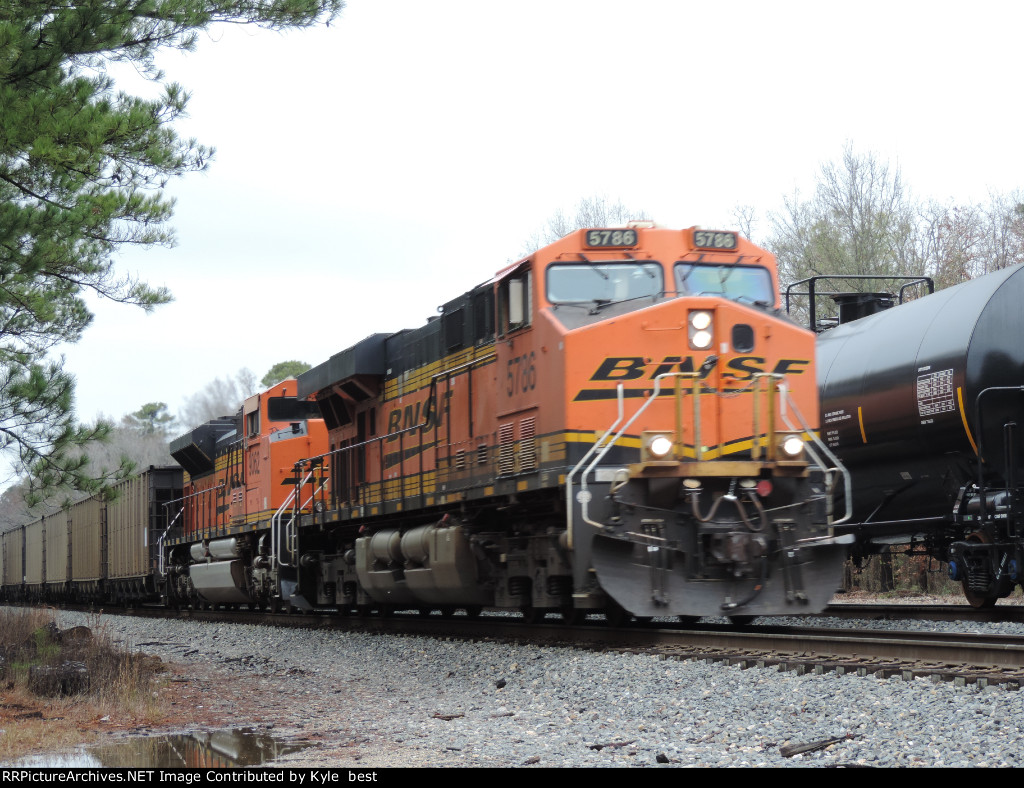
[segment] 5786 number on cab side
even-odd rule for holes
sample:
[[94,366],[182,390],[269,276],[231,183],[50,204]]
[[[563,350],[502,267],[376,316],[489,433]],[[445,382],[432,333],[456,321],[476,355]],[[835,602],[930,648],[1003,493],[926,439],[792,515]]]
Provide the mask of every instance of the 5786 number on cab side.
[[535,389],[536,385],[535,351],[512,358],[507,362],[506,387],[506,392],[509,397]]

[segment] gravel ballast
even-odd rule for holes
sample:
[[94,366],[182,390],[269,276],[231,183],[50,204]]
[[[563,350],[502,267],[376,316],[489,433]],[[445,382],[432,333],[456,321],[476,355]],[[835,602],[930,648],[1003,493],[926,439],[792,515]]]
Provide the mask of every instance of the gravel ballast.
[[[308,767],[351,766],[581,767],[642,766],[661,768],[685,766],[1024,766],[1024,692],[893,678],[823,675],[798,676],[777,670],[513,644],[145,619],[102,615],[98,621],[109,637],[173,663],[215,665],[226,677],[257,677],[295,700],[275,723],[277,735],[333,741],[347,749],[344,759],[315,747],[271,764]],[[839,738],[825,749],[784,757],[785,748]],[[60,625],[97,624],[97,616],[60,612]],[[887,628],[940,628],[955,625],[938,622],[887,622]],[[880,626],[879,622],[834,621],[840,627]],[[246,709],[238,709],[239,725],[247,724]],[[260,708],[260,697],[252,697],[252,709]]]

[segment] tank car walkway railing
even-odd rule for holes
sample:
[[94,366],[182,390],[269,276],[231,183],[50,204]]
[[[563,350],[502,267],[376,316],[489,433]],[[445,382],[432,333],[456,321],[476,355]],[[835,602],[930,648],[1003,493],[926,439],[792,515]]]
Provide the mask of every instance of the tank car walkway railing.
[[[905,291],[920,284],[926,285],[928,294],[934,293],[934,282],[930,277],[916,276],[904,276],[844,274],[815,275],[792,283],[787,287],[785,294],[785,312],[790,315],[792,310],[791,298],[795,296],[808,296],[807,308],[808,316],[808,329],[818,332],[831,325],[819,327],[817,313],[817,297],[822,296],[844,295],[840,293],[817,291],[817,282],[822,281],[881,281],[903,282],[898,293],[898,304],[904,304]],[[807,290],[803,291],[795,289],[802,285],[807,285]]]
[[[566,490],[568,541],[570,548],[573,542],[573,499],[579,502],[582,521],[601,530],[606,525],[589,518],[589,503],[592,497],[587,480],[610,450],[625,434],[630,427],[662,394],[663,380],[675,379],[674,395],[675,407],[675,444],[680,452],[683,444],[683,394],[692,394],[693,437],[695,460],[701,461],[708,450],[703,445],[701,431],[701,407],[700,403],[702,382],[699,372],[668,372],[655,377],[652,394],[624,424],[624,396],[622,384],[617,386],[618,418],[566,476]],[[842,479],[845,491],[846,513],[841,519],[831,521],[831,525],[841,524],[852,516],[850,476],[843,465],[805,420],[790,395],[783,376],[775,373],[756,373],[750,390],[754,393],[751,457],[759,459],[763,444],[768,461],[774,460],[777,432],[775,421],[775,395],[779,396],[779,414],[788,431],[804,435],[804,450],[826,477],[830,515],[837,476]],[[579,491],[574,495],[573,478],[580,473]],[[688,390],[682,386],[685,379],[692,383]],[[625,482],[629,479],[616,479],[613,485]]]

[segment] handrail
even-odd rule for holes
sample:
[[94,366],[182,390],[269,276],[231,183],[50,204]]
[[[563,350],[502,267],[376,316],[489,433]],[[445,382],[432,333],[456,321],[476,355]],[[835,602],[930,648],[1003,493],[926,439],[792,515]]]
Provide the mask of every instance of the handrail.
[[[166,576],[163,543],[165,538],[177,520],[181,517],[184,512],[184,507],[181,507],[157,540],[156,544],[158,552],[158,572],[161,578]],[[163,504],[166,507],[177,501],[171,501]],[[176,500],[185,500],[183,498]]]
[[[910,276],[858,274],[828,274],[818,275],[795,281],[788,285],[785,294],[785,313],[790,314],[790,296],[809,296],[808,306],[809,314],[809,328],[814,331],[816,324],[816,299],[818,295],[835,295],[831,293],[822,293],[816,291],[816,283],[821,280],[851,280],[855,281],[878,280],[905,281],[899,291],[899,301],[902,305],[904,291],[909,287],[919,284],[927,284],[929,293],[934,293],[934,282],[932,278],[923,276]],[[796,287],[803,284],[808,284],[808,291],[793,291]]]
[[[490,362],[496,358],[496,354],[492,353],[485,356],[468,361],[451,368],[439,371],[431,375],[428,395],[425,402],[433,401],[433,409],[424,409],[422,422],[382,435],[372,437],[360,442],[337,448],[323,454],[305,458],[298,465],[322,463],[326,459],[343,455],[373,444],[381,444],[385,442],[419,430],[423,430],[431,426],[431,415],[442,406],[436,397],[437,383],[441,378],[450,377],[472,371],[476,367]],[[382,478],[381,483],[381,497],[384,497]],[[323,490],[324,484],[317,491]]]
[[[159,553],[158,564],[158,571],[161,577],[166,576],[163,546],[164,540],[176,521],[184,514],[185,508],[186,507],[182,506],[157,540],[157,548]],[[165,508],[175,503],[183,502],[196,497],[214,492],[219,489],[223,488],[226,484],[221,484],[214,487],[203,489],[164,503]]]
[[[785,382],[780,381],[780,390],[782,394],[782,404],[780,408],[781,417],[788,428],[795,431],[786,411],[791,408],[796,417],[804,434],[811,438],[811,444],[805,443],[804,448],[830,481],[833,473],[839,473],[844,481],[844,499],[846,511],[845,515],[838,520],[831,520],[829,525],[837,525],[847,522],[852,516],[852,485],[850,473],[838,458],[820,438],[816,431],[810,428],[795,402],[791,398]],[[818,446],[832,464],[832,467],[827,466],[813,449],[814,445]]]
[[[618,417],[599,440],[595,442],[584,456],[569,473],[566,478],[566,494],[567,506],[566,510],[567,522],[567,546],[570,551],[573,547],[573,511],[572,478],[583,465],[624,418],[624,388],[623,383],[617,383]],[[580,501],[584,514],[584,520],[586,520],[585,509],[586,488],[585,483],[581,482],[581,490],[576,499]]]
[[[306,475],[291,491],[282,504],[275,512],[271,519],[271,562],[274,567],[282,566],[291,567],[295,565],[280,560],[280,535],[279,531],[285,510],[291,506],[298,496],[298,492],[315,472],[315,468],[309,471]],[[290,524],[294,522],[294,513]]]
[[[768,410],[763,438],[766,442],[767,460],[775,460],[775,392],[780,395],[780,415],[789,432],[802,432],[806,437],[804,445],[808,455],[814,463],[826,476],[829,498],[834,487],[834,476],[839,473],[844,483],[846,514],[838,520],[831,520],[831,503],[829,507],[830,525],[838,525],[852,518],[852,486],[849,473],[839,460],[808,424],[791,397],[783,375],[772,373],[755,373],[754,390],[755,398],[760,391],[760,379],[764,378],[768,384],[763,393]],[[696,422],[700,417],[698,374],[693,372],[666,372],[655,377],[652,391],[648,398],[626,422],[619,427],[624,417],[622,384],[618,385],[619,415],[609,428],[567,475],[566,488],[568,541],[571,548],[573,537],[573,477],[586,465],[580,477],[580,490],[576,497],[580,504],[582,521],[601,530],[608,526],[589,518],[589,491],[587,487],[587,478],[615,444],[636,420],[661,394],[663,380],[668,378],[693,379],[695,446],[695,455],[698,462],[703,455]],[[760,443],[762,436],[760,421],[760,402],[755,402],[753,413],[753,438],[751,454],[754,459],[760,456]],[[683,389],[677,383],[674,396],[681,398]],[[789,414],[794,413],[799,426],[795,425]],[[617,433],[608,441],[609,435],[617,429]],[[677,424],[676,433],[681,432],[681,425]],[[821,454],[827,458],[831,465],[823,460]]]

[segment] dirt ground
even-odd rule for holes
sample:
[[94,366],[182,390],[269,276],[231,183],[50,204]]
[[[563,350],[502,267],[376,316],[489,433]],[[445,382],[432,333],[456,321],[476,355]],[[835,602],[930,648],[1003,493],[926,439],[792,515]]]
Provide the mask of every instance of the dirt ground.
[[[83,746],[100,747],[131,737],[153,737],[165,734],[244,729],[266,734],[283,743],[300,742],[305,748],[261,765],[272,767],[325,768],[373,768],[465,765],[445,753],[433,753],[377,739],[372,731],[352,730],[339,710],[327,702],[309,701],[309,696],[327,698],[327,690],[310,683],[310,676],[283,674],[271,676],[234,671],[221,665],[203,662],[192,664],[167,664],[155,682],[155,697],[135,704],[113,706],[86,699],[48,700],[6,687],[0,688],[0,766],[12,764],[25,756],[73,752]],[[142,768],[153,763],[133,763]]]
[[312,744],[302,761],[304,765],[363,766],[364,753],[345,736],[345,731],[334,729],[327,734],[317,730],[304,730],[296,720],[289,693],[265,686],[257,677],[232,673],[210,665],[171,665],[156,680],[155,697],[138,703],[116,707],[86,698],[55,700],[37,697],[9,686],[0,689],[0,765],[12,763],[26,756],[68,752],[82,745],[97,746],[115,742],[126,737],[241,728],[272,731],[276,737],[299,739]]

